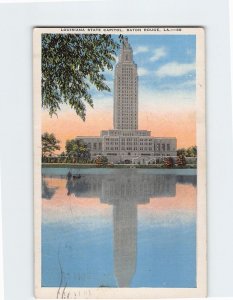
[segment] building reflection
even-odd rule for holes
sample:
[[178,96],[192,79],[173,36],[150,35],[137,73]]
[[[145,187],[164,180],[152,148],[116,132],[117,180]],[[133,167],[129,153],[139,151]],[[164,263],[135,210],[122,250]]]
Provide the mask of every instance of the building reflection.
[[137,205],[149,203],[151,197],[174,197],[176,193],[176,180],[175,176],[167,175],[168,176],[161,175],[155,176],[153,175],[137,174],[129,170],[120,175],[115,175],[108,176],[102,180],[102,188],[100,198],[101,202],[113,205],[113,221],[114,243],[114,266],[115,276],[119,287],[129,287],[136,269],[137,253]]
[[[78,179],[68,179],[66,186],[68,195],[74,194],[76,197],[95,198],[99,198],[102,203],[112,204],[116,201],[130,199],[130,200],[139,204],[148,203],[150,198],[156,197],[160,198],[165,197],[175,197],[176,193],[176,189],[177,175],[151,175],[139,174],[131,172],[126,172],[122,173],[118,173],[103,175],[95,175],[91,174],[83,175]],[[185,177],[179,180],[184,183]],[[190,180],[188,180],[187,184],[190,184]]]
[[136,173],[131,170],[120,171],[113,174],[99,175],[91,175],[93,174],[82,175],[81,178],[72,178],[68,179],[66,184],[67,192],[67,196],[72,194],[77,197],[94,198],[99,198],[101,203],[109,204],[113,206],[113,226],[114,270],[118,287],[129,287],[131,283],[136,270],[137,256],[137,205],[149,203],[151,197],[175,197],[176,193],[176,183],[182,182],[182,184],[196,184],[196,176],[187,176],[179,177],[175,175],[153,175]]
[[131,203],[128,201],[119,201],[113,205],[113,221],[114,243],[114,264],[115,276],[119,287],[129,287],[134,274],[136,269],[137,249],[137,205],[135,202]]

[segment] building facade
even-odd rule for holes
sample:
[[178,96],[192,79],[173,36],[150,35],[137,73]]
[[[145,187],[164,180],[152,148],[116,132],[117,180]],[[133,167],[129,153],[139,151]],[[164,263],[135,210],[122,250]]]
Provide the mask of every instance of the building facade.
[[133,60],[133,51],[127,39],[124,39],[119,58],[119,61],[115,67],[114,76],[114,101],[113,124],[114,129],[106,130],[102,130],[99,137],[90,137],[78,136],[77,139],[81,139],[84,143],[88,145],[92,159],[95,159],[99,155],[103,155],[107,157],[109,162],[116,163],[131,163],[136,164],[140,163],[145,164],[156,162],[159,158],[166,156],[176,156],[177,142],[175,137],[152,137],[150,131],[138,129],[138,83],[137,66]]
[[114,128],[121,130],[138,130],[138,85],[137,66],[133,60],[133,53],[132,49],[127,40],[125,40],[122,46],[121,53],[119,59],[119,63],[115,66],[114,81]]

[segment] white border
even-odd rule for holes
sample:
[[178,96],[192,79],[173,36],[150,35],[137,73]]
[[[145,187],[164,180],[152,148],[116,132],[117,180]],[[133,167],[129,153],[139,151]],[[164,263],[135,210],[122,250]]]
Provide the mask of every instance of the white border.
[[[2,198],[5,300],[33,300],[33,294],[32,231],[32,136],[31,132],[32,120],[32,95],[31,32],[33,26],[49,26],[62,25],[71,26],[94,24],[117,25],[133,24],[180,25],[200,25],[206,27],[207,91],[207,123],[208,225],[208,294],[212,297],[233,297],[233,249],[232,234],[233,222],[232,213],[233,209],[232,192],[232,174],[233,164],[231,160],[226,163],[221,162],[225,154],[230,157],[233,153],[232,138],[232,110],[230,90],[230,73],[229,4],[231,0],[134,0],[120,0],[107,0],[102,2],[70,2],[66,1],[56,3],[0,4],[1,45],[0,92],[1,101],[0,119],[2,170]],[[12,171],[20,173],[12,188]],[[17,142],[17,158],[13,159],[16,149],[15,142]],[[3,143],[8,145],[7,149]]]
[[[231,58],[231,96],[232,102],[231,106],[232,110],[232,133],[233,131],[233,1],[231,0],[229,0],[229,15],[230,23],[229,21],[230,35],[230,42],[231,48],[230,52]],[[232,140],[233,138],[233,133],[232,135]]]
[[[2,299],[3,300],[4,298],[4,274],[3,253],[3,242],[2,244],[3,238],[2,220],[2,202],[0,201],[0,300]],[[0,163],[0,199],[1,201],[2,195],[1,172],[1,161]]]

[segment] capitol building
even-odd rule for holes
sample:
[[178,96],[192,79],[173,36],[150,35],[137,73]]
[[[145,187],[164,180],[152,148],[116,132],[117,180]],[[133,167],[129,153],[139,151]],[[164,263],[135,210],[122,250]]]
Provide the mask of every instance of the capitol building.
[[120,51],[119,61],[115,67],[114,78],[114,104],[113,121],[114,129],[104,130],[101,131],[100,136],[77,136],[76,138],[81,140],[88,146],[91,155],[91,159],[95,159],[99,155],[103,155],[107,157],[109,162],[116,163],[139,163],[146,164],[156,162],[157,159],[166,156],[176,156],[177,145],[177,141],[175,137],[152,137],[150,131],[138,129],[138,81],[137,66],[133,60],[133,50],[127,39],[125,38]]

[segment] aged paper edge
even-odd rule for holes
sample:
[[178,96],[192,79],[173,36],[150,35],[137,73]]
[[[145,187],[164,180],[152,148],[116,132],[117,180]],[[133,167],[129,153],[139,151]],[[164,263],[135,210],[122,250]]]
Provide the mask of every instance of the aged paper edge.
[[[78,28],[85,29],[80,33],[91,34],[97,34],[102,33],[98,29],[111,29],[111,31],[104,33],[119,34],[118,28],[121,28],[121,34],[141,34],[137,31],[127,31],[128,28],[135,29],[153,29],[150,31],[142,31],[142,34],[154,34],[159,35],[172,34],[177,35],[192,34],[196,34],[196,131],[196,135],[198,151],[197,182],[197,258],[197,287],[195,288],[66,288],[66,293],[70,292],[74,299],[88,298],[91,299],[128,299],[133,298],[138,299],[196,297],[206,297],[207,293],[207,247],[206,242],[207,238],[206,233],[206,148],[205,125],[205,45],[204,41],[205,37],[205,32],[203,27],[181,27],[171,26],[167,27],[163,26],[134,26],[120,27],[100,26],[94,27],[81,26],[77,27],[65,27],[33,28],[33,95],[34,109],[33,113],[34,131],[34,267],[35,297],[38,299],[57,299],[57,294],[58,288],[47,288],[41,287],[41,33],[48,33],[73,34],[78,33]],[[95,28],[95,32],[87,30]],[[175,29],[181,29],[181,31],[175,31]]]

